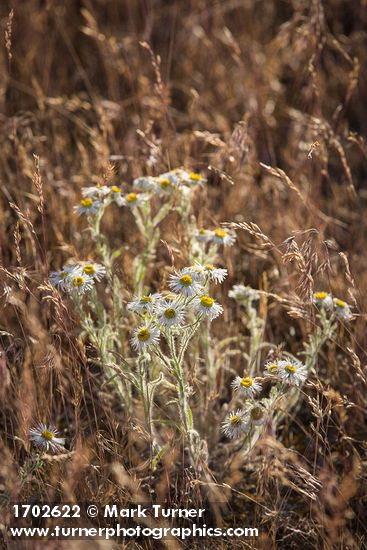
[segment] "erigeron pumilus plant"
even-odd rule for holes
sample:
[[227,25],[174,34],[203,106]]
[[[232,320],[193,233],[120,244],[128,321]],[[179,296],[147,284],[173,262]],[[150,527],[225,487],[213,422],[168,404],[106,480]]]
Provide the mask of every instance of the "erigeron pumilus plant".
[[144,295],[135,297],[128,305],[129,309],[141,316],[141,323],[131,334],[131,345],[138,355],[139,360],[149,364],[155,359],[159,363],[161,371],[170,383],[174,385],[176,394],[173,399],[178,408],[180,421],[178,427],[185,438],[191,462],[194,466],[199,466],[200,462],[201,439],[199,433],[195,430],[193,416],[189,403],[189,396],[192,389],[188,386],[185,368],[185,353],[201,324],[211,322],[223,313],[223,308],[209,292],[209,282],[218,279],[222,281],[226,275],[226,270],[207,269],[205,265],[190,266],[171,274],[168,285],[169,289],[163,290],[160,295]]
[[344,301],[336,297],[333,298],[330,294],[324,291],[320,291],[315,293],[313,299],[314,303],[320,310],[328,313],[330,317],[343,321],[348,321],[353,319],[353,314],[350,305]]
[[[227,270],[223,268],[219,267],[220,261],[220,255],[224,248],[232,247],[236,240],[235,232],[219,227],[211,229],[198,228],[196,224],[196,220],[192,218],[189,232],[190,234],[190,242],[189,255],[193,266],[205,275],[206,281],[205,287],[207,290],[210,284],[221,284],[227,275]],[[216,392],[216,382],[218,371],[222,365],[222,353],[217,353],[226,347],[230,340],[212,342],[210,330],[210,318],[203,322],[193,352],[196,364],[202,364],[205,368],[205,391],[204,395],[205,399],[212,399]],[[211,430],[212,426],[210,424],[208,428],[208,434]]]
[[[353,316],[351,308],[347,303],[322,291],[314,294],[313,303],[319,309],[316,318],[318,322],[304,345],[304,363],[286,352],[280,357],[272,358],[265,363],[263,371],[257,378],[248,373],[258,371],[254,365],[253,357],[251,353],[247,356],[248,362],[248,371],[243,377],[237,376],[232,382],[235,402],[242,405],[228,414],[222,425],[222,430],[228,438],[243,438],[243,449],[250,451],[261,433],[261,426],[265,420],[271,418],[273,423],[279,423],[288,411],[294,408],[299,402],[299,392],[310,374],[315,372],[319,352],[325,343],[334,337],[337,326],[337,321],[343,322],[351,320]],[[256,346],[256,353],[268,344],[262,341],[261,333],[264,328],[253,305],[259,298],[259,292],[242,284],[234,285],[229,295],[245,308],[251,337],[250,351],[253,347],[253,341],[261,344]],[[261,384],[266,381],[271,381],[273,385],[267,398],[258,399],[262,389]]]
[[[286,400],[293,390],[302,386],[307,378],[307,368],[302,362],[286,353],[279,357],[266,361],[261,370],[260,355],[261,351],[267,347],[273,347],[263,339],[264,323],[259,316],[255,305],[259,298],[259,292],[242,284],[236,284],[228,295],[239,303],[244,309],[248,329],[250,333],[249,352],[245,357],[247,365],[242,376],[236,376],[231,383],[233,395],[232,401],[237,405],[227,416],[222,425],[222,430],[227,438],[243,438],[243,451],[248,452],[252,449],[262,431],[263,424],[271,418],[273,422],[277,418],[280,401],[286,396]],[[272,387],[268,397],[261,396],[265,382],[272,382]]]
[[135,291],[142,292],[147,268],[154,258],[156,248],[160,236],[159,225],[172,210],[177,210],[181,216],[186,217],[190,210],[190,204],[192,193],[197,187],[201,187],[207,181],[200,174],[179,168],[162,174],[156,177],[148,176],[136,178],[129,189],[126,183],[119,186],[100,185],[83,188],[82,193],[83,197],[75,210],[79,215],[87,216],[91,230],[92,238],[97,242],[98,252],[102,256],[105,267],[111,269],[114,257],[109,250],[106,242],[100,231],[100,223],[106,208],[112,203],[129,209],[134,217],[138,229],[143,238],[144,248],[142,252],[136,259],[134,266],[135,279],[134,284]]
[[[222,246],[231,246],[235,240],[235,233],[219,228],[205,231],[205,239],[197,238],[200,233],[191,217],[190,230],[192,265],[170,274],[168,288],[158,293],[150,293],[144,285],[145,272],[154,255],[159,238],[159,224],[174,207],[185,220],[189,219],[190,203],[193,190],[206,182],[199,174],[178,169],[155,177],[144,177],[135,179],[130,190],[123,186],[100,185],[83,189],[81,202],[75,209],[78,214],[86,218],[101,263],[89,260],[66,265],[59,271],[50,273],[50,282],[72,299],[78,311],[85,336],[97,351],[97,359],[105,370],[108,380],[114,383],[129,413],[132,414],[132,398],[134,390],[138,392],[143,406],[147,429],[151,436],[152,453],[161,453],[159,435],[156,431],[153,406],[155,390],[161,385],[174,392],[171,402],[176,402],[179,412],[179,420],[176,424],[184,437],[192,464],[198,465],[200,460],[201,439],[194,427],[193,415],[189,403],[189,396],[192,390],[187,383],[184,365],[186,352],[199,328],[199,340],[205,342],[208,348],[210,323],[224,311],[211,294],[212,286],[223,282],[227,275],[227,270],[213,264]],[[113,262],[116,254],[111,251],[105,238],[100,229],[103,214],[111,203],[131,210],[144,241],[144,249],[135,261],[135,295],[129,299],[126,309],[121,303],[121,283],[113,273]],[[126,318],[133,314],[137,319],[137,327],[131,331],[130,339],[131,349],[136,355],[119,362],[116,357],[126,357]],[[98,296],[96,284],[102,281],[106,286],[106,290],[112,294],[114,311],[108,312]],[[208,376],[212,381],[215,373],[211,372]],[[178,196],[178,207],[174,206]]]

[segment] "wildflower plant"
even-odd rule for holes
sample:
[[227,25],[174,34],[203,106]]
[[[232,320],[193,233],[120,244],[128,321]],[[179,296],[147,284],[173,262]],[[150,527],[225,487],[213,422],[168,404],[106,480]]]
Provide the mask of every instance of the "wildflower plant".
[[[235,377],[231,384],[234,399],[238,403],[242,402],[242,408],[235,413],[230,413],[222,424],[222,431],[228,438],[243,438],[244,451],[250,451],[261,433],[262,427],[266,419],[272,419],[273,424],[281,422],[285,414],[299,404],[299,393],[310,375],[314,373],[320,350],[325,343],[333,338],[336,328],[336,320],[350,319],[352,315],[349,305],[339,300],[333,299],[327,292],[318,292],[314,294],[313,303],[319,311],[317,315],[318,324],[305,344],[303,354],[304,362],[288,353],[275,354],[272,350],[269,359],[264,362],[262,374],[259,370],[259,363],[256,359],[261,357],[261,352],[267,345],[263,340],[264,325],[257,312],[256,304],[260,297],[259,292],[242,284],[236,284],[229,293],[229,296],[245,309],[247,321],[250,332],[250,351],[246,372],[257,372],[263,376],[257,379],[249,374]],[[271,382],[271,387],[268,397],[261,396],[263,382]],[[338,308],[347,313],[341,315]]]
[[[188,383],[185,365],[186,355],[190,347],[198,352],[203,351],[207,363],[209,386],[212,387],[215,378],[216,366],[211,361],[208,343],[211,322],[223,314],[223,308],[212,294],[212,287],[222,284],[228,274],[227,269],[217,265],[221,246],[232,246],[235,239],[234,233],[219,228],[209,232],[200,255],[195,254],[197,243],[193,237],[190,257],[195,259],[192,264],[170,273],[167,287],[151,293],[144,285],[146,271],[154,256],[159,237],[159,225],[171,210],[176,210],[187,222],[193,192],[205,184],[205,178],[195,172],[175,169],[155,177],[149,176],[135,179],[132,185],[100,185],[82,189],[83,205],[76,206],[76,212],[87,219],[88,228],[95,243],[99,261],[85,260],[67,264],[59,271],[50,273],[50,282],[74,302],[85,336],[97,351],[97,359],[106,372],[108,382],[113,383],[127,410],[131,414],[132,395],[137,390],[143,405],[147,430],[151,436],[151,449],[160,449],[154,426],[154,394],[158,386],[175,389],[171,402],[177,405],[180,422],[176,425],[183,438],[192,464],[199,468],[202,446],[201,437],[196,429],[189,401],[192,389]],[[114,255],[101,231],[101,221],[105,211],[112,204],[129,209],[143,240],[143,248],[134,261],[135,280],[133,287],[135,295],[129,297],[124,308],[121,298],[121,281],[117,280],[113,272]],[[112,319],[99,295],[103,290],[113,297]],[[115,356],[125,356],[128,340],[132,356],[127,358],[121,367]],[[126,339],[126,318],[136,325]],[[191,231],[194,236],[197,230],[195,225]],[[198,344],[190,345],[195,338]]]
[[212,229],[198,228],[194,220],[191,220],[190,228],[191,234],[191,258],[193,263],[196,262],[204,266],[210,266],[215,265],[218,259],[219,252],[224,248],[233,246],[236,240],[236,236],[233,231],[219,227]]
[[30,439],[34,444],[37,447],[43,451],[61,452],[64,450],[65,440],[66,439],[58,437],[58,432],[54,426],[49,426],[43,423],[41,423],[35,427],[30,429],[29,433]]
[[189,402],[190,389],[188,385],[185,369],[185,354],[192,340],[199,329],[202,322],[211,321],[223,312],[223,308],[207,295],[202,295],[203,288],[207,283],[205,273],[190,266],[170,275],[169,290],[162,290],[161,294],[152,307],[144,312],[145,324],[133,330],[131,341],[132,347],[140,355],[140,359],[145,360],[144,356],[149,353],[149,359],[158,361],[159,367],[164,376],[171,380],[176,388],[177,397],[173,399],[178,407],[182,433],[185,439],[192,464],[198,466],[200,462],[200,437],[194,426],[194,421]]
[[245,410],[238,409],[236,412],[231,412],[226,418],[222,425],[222,429],[226,436],[230,438],[237,438],[242,435],[246,434],[250,431],[250,427],[249,416]]
[[315,305],[321,310],[323,310],[338,319],[342,321],[349,321],[353,319],[353,315],[351,307],[349,304],[337,297],[332,297],[332,295],[324,291],[320,291],[315,293],[314,292],[313,300]]

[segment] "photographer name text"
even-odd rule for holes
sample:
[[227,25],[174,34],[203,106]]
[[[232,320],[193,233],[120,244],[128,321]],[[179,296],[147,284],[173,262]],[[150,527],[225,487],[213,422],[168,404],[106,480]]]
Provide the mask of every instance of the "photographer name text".
[[158,518],[162,517],[167,518],[202,518],[205,511],[205,509],[186,509],[166,508],[161,505],[156,504],[149,507],[148,509],[139,504],[136,508],[121,508],[117,505],[105,505],[103,512],[103,517],[108,518],[116,518],[120,517],[125,518],[143,518],[152,517]]

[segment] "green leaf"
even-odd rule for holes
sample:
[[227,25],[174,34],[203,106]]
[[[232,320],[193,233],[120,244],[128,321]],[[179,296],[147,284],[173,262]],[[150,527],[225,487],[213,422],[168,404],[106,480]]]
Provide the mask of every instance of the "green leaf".
[[153,471],[155,470],[158,464],[161,459],[169,449],[169,444],[167,444],[163,446],[153,458],[152,460],[151,467]]
[[188,405],[187,410],[187,418],[188,424],[190,431],[193,427],[193,417],[191,408]]

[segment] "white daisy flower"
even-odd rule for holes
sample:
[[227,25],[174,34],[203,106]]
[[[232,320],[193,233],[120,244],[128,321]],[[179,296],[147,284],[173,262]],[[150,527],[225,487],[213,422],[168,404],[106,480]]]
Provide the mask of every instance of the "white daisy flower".
[[65,439],[57,437],[58,432],[54,426],[48,426],[45,424],[41,423],[34,428],[29,431],[30,436],[30,440],[37,446],[46,451],[50,450],[54,452],[60,452],[64,450]]
[[335,315],[341,320],[349,320],[353,318],[353,314],[351,310],[349,305],[345,302],[337,298],[334,298],[333,300]]
[[302,385],[306,381],[307,377],[307,371],[306,366],[299,361],[287,359],[279,361],[279,378],[285,383],[298,386]]
[[202,290],[202,286],[200,280],[199,274],[194,272],[191,268],[185,268],[180,271],[170,275],[170,280],[168,285],[172,291],[179,293],[186,297],[190,297],[196,295]]
[[113,185],[109,188],[110,195],[111,194],[117,194],[121,193],[123,189],[122,188],[121,186]]
[[155,311],[156,315],[159,323],[165,327],[168,328],[182,324],[185,318],[185,314],[183,306],[176,301],[165,300],[157,304]]
[[321,307],[329,311],[333,309],[333,300],[330,294],[326,293],[328,292],[320,291],[322,292],[318,292],[314,293],[313,297],[313,301],[316,306]]
[[169,194],[173,192],[177,188],[177,184],[173,183],[171,178],[159,176],[156,180],[156,190],[158,195],[161,196]]
[[63,271],[54,271],[49,274],[49,280],[53,287],[59,287],[63,289],[65,282],[65,280],[68,274],[67,272],[62,270]]
[[149,346],[155,345],[159,342],[160,332],[158,328],[151,325],[142,325],[132,331],[132,336],[130,340],[132,346],[135,351],[140,352],[145,352]]
[[179,168],[177,168],[162,174],[155,179],[159,182],[160,180],[167,179],[171,182],[172,186],[176,187],[180,185],[183,181],[186,176],[186,172],[183,170]]
[[213,237],[213,232],[209,230],[203,228],[199,230],[198,231],[194,236],[200,242],[208,242],[212,241]]
[[227,277],[228,273],[227,269],[220,268],[216,268],[213,264],[208,264],[204,265],[199,265],[192,267],[211,282],[212,281],[220,285],[224,280]]
[[74,207],[74,211],[75,211],[80,215],[86,214],[88,215],[92,215],[96,214],[99,210],[102,204],[100,200],[96,199],[94,199],[91,197],[86,197],[81,200],[79,205]]
[[122,194],[123,190],[122,187],[116,185],[112,185],[114,186],[109,187],[109,197],[111,201],[115,202],[119,205],[117,206],[122,206]]
[[184,183],[189,185],[193,187],[205,184],[207,180],[202,176],[198,173],[194,172],[190,172],[188,173],[186,172],[184,180]]
[[258,291],[252,288],[241,283],[242,284],[237,284],[232,287],[228,294],[229,297],[234,299],[240,302],[245,300],[249,300],[254,301],[259,299],[259,295]]
[[121,198],[120,205],[127,206],[131,208],[138,206],[149,198],[147,194],[145,193],[139,193],[131,192]]
[[203,295],[195,299],[194,306],[197,312],[209,318],[210,322],[211,321],[223,313],[223,308],[220,304],[216,303],[214,299],[207,295]]
[[[189,175],[184,169],[178,168],[162,174],[156,178],[156,183],[158,190],[159,195],[170,193],[183,184],[190,181]],[[182,191],[188,191],[183,187],[181,187]]]
[[58,287],[62,290],[65,290],[66,286],[67,286],[68,278],[71,274],[75,274],[79,272],[78,267],[79,266],[74,265],[70,266],[63,266],[62,270],[58,271],[51,272],[49,276],[49,281],[53,286]]
[[227,246],[231,246],[235,243],[236,237],[233,233],[221,228],[218,228],[213,231],[213,239],[212,237],[213,242],[219,245]]
[[246,397],[252,397],[262,389],[261,384],[257,383],[250,377],[242,377],[238,376],[232,381],[231,385],[234,391],[236,391]]
[[159,176],[161,178],[166,178],[170,179],[173,185],[177,186],[185,182],[188,177],[188,172],[185,170],[181,168],[176,168],[164,173]]
[[102,280],[106,273],[106,268],[102,265],[94,262],[84,261],[86,262],[81,262],[80,265],[81,273],[87,275],[98,282]]
[[150,176],[146,176],[144,177],[139,177],[133,180],[133,187],[141,191],[149,191],[155,188],[156,182],[155,183],[155,178]]
[[97,198],[102,199],[110,193],[110,189],[108,186],[104,185],[99,185],[95,186],[85,187],[81,190],[83,198]]
[[266,363],[264,367],[265,369],[264,373],[266,376],[270,376],[274,377],[279,378],[280,372],[280,361],[276,359],[277,360],[271,360]]
[[144,313],[153,311],[154,307],[161,298],[161,294],[155,293],[156,294],[151,294],[139,296],[135,296],[133,300],[128,303],[127,308],[128,310],[136,312],[140,312]]
[[235,412],[229,413],[225,420],[222,424],[222,430],[227,437],[232,438],[237,438],[242,435],[248,433],[250,430],[249,414],[244,410],[239,409]]
[[65,290],[72,294],[76,294],[81,295],[93,288],[93,278],[86,274],[76,272],[69,275],[65,286]]

